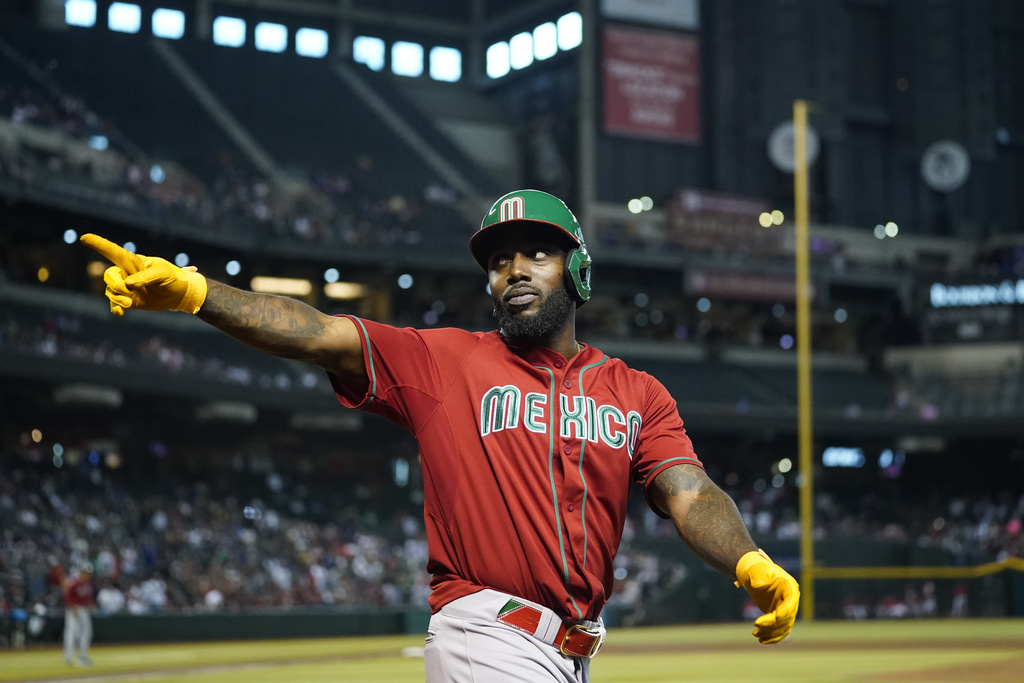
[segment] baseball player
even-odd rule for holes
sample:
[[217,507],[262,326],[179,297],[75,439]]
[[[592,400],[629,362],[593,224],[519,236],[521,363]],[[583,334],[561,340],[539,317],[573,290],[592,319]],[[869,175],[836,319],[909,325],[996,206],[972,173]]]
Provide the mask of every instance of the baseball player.
[[753,633],[763,643],[778,643],[791,631],[799,601],[798,583],[753,543],[732,500],[708,478],[685,431],[674,400],[656,379],[575,339],[575,310],[591,297],[591,262],[579,223],[561,199],[537,190],[520,190],[496,200],[468,244],[472,256],[487,274],[498,330],[481,334],[455,329],[403,329],[351,316],[328,316],[296,300],[235,289],[159,258],[136,255],[92,234],[81,240],[116,264],[104,274],[112,313],[120,316],[128,309],[187,311],[243,343],[276,356],[310,362],[326,370],[341,404],[385,417],[409,430],[419,442],[423,475],[432,608],[425,653],[426,678],[429,683],[474,681],[589,681],[589,660],[599,650],[605,635],[600,613],[613,588],[613,560],[622,534],[630,484],[637,483],[656,514],[672,519],[683,541],[707,564],[746,588],[762,611]]
[[75,664],[75,654],[78,654],[78,664],[85,666],[92,665],[88,655],[92,639],[92,629],[91,612],[95,604],[93,588],[91,583],[92,565],[84,562],[79,568],[78,576],[70,579],[62,576],[62,584],[65,607],[64,634],[64,654],[66,662],[69,666]]

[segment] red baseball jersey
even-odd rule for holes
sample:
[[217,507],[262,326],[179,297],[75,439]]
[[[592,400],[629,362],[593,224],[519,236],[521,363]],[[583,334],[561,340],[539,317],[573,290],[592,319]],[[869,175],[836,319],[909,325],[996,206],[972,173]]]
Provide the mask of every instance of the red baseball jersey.
[[429,548],[428,571],[432,574],[430,604],[434,612],[450,601],[489,587],[545,605],[568,620],[596,619],[613,588],[613,559],[621,540],[630,482],[646,487],[664,469],[683,462],[700,466],[673,400],[660,382],[587,344],[570,362],[550,349],[516,345],[496,332],[474,333],[457,329],[403,329],[352,317],[361,334],[369,387],[365,395],[357,395],[332,377],[341,404],[383,416],[409,430],[419,443],[425,498],[424,516]]
[[89,579],[80,576],[70,581],[67,585],[64,591],[64,599],[66,606],[91,607],[94,603],[93,587]]

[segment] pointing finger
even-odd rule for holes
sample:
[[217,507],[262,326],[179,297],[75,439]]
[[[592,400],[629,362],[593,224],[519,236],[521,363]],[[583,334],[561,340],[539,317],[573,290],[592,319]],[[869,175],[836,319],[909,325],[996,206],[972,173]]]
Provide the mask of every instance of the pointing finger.
[[139,257],[120,246],[106,239],[91,233],[80,236],[80,241],[120,267],[130,274],[136,271],[141,265]]

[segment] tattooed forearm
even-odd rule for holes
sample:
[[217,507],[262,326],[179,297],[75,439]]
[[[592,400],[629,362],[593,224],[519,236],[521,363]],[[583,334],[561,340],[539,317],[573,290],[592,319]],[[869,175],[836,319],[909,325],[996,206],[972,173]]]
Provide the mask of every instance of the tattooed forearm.
[[705,472],[696,466],[675,466],[661,473],[654,483],[656,500],[672,518],[681,538],[702,561],[729,577],[734,577],[736,563],[743,554],[757,547],[752,540],[732,499],[708,478]]
[[705,490],[693,501],[687,514],[685,526],[680,533],[687,545],[705,562],[727,576],[734,577],[736,564],[742,555],[757,548],[743,524],[740,514],[733,501],[720,488],[714,487]]
[[669,468],[660,474],[656,480],[655,484],[667,498],[684,494],[692,494],[699,493],[705,483],[710,483],[706,476],[700,478],[699,474],[704,474],[702,470],[697,467],[690,467],[679,466]]
[[324,314],[301,302],[288,298],[254,293],[233,288],[214,281],[208,281],[208,291],[206,299],[197,315],[203,320],[250,347],[285,358],[304,360],[310,359],[312,342],[325,335]]

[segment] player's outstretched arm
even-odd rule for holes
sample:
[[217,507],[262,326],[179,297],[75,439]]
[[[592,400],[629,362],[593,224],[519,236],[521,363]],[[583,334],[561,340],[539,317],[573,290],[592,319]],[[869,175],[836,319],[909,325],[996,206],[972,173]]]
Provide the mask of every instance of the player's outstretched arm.
[[659,474],[653,484],[652,499],[673,521],[681,538],[702,561],[736,581],[736,585],[744,587],[764,614],[756,620],[753,634],[764,644],[778,643],[789,634],[795,621],[799,603],[799,587],[795,579],[770,559],[752,540],[732,499],[714,483],[700,467],[685,464],[672,467]]
[[158,311],[172,310],[189,312],[252,348],[280,357],[313,363],[339,376],[343,382],[356,390],[363,390],[368,382],[362,359],[361,343],[352,320],[329,316],[301,302],[288,298],[245,291],[205,278],[193,268],[181,268],[161,258],[134,254],[97,235],[85,234],[81,241],[114,263],[103,275],[112,313],[122,316],[127,309]]
[[362,356],[362,346],[355,326],[350,319],[329,316],[302,302],[290,298],[246,291],[210,280],[206,297],[196,316],[250,347],[280,357],[313,363],[339,376],[346,385],[362,391],[368,382]]
[[729,578],[735,578],[735,565],[745,553],[757,550],[757,546],[751,538],[732,499],[711,480],[702,468],[695,465],[683,464],[674,466],[660,473],[654,482],[651,494],[653,501],[672,519],[681,538],[702,561]]

